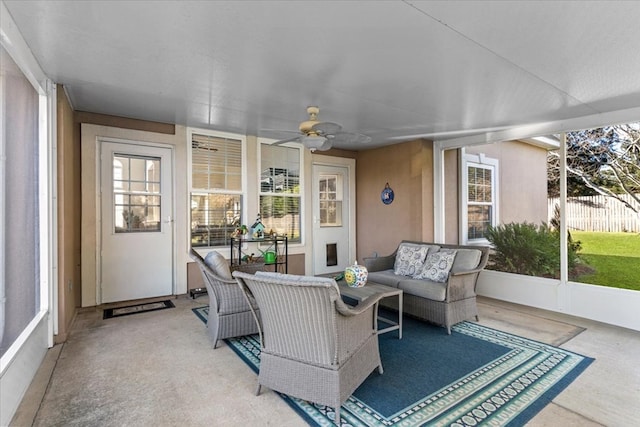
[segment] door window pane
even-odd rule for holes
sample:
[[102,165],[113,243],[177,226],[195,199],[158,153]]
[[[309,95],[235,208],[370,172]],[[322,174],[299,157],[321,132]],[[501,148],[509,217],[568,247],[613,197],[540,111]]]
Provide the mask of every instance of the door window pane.
[[160,158],[145,157],[122,154],[115,154],[113,161],[113,189],[114,211],[114,233],[147,232],[156,232],[161,230],[161,211],[160,206],[161,202],[160,187]]
[[319,196],[319,210],[320,227],[338,227],[342,226],[342,201],[337,189],[339,188],[338,183],[339,177],[336,175],[320,175],[318,186]]

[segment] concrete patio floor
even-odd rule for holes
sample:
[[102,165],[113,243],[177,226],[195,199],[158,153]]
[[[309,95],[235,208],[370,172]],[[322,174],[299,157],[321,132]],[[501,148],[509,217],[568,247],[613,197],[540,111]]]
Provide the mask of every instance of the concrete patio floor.
[[[182,296],[172,299],[177,308],[102,320],[103,307],[79,310],[68,341],[49,350],[10,426],[302,426],[307,425],[284,401],[271,391],[263,388],[261,395],[255,396],[256,375],[223,342],[215,351],[211,348],[204,325],[190,310],[208,304],[206,295],[195,300]],[[597,359],[575,381],[529,422],[527,426],[637,426],[640,422],[640,332],[485,298],[479,298],[480,324],[567,349]]]

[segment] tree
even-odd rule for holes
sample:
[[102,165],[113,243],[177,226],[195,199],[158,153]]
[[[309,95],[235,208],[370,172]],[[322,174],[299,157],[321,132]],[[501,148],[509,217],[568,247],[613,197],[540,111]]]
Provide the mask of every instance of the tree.
[[[617,199],[634,212],[640,215],[640,122],[627,124],[610,126],[567,133],[567,146],[568,196],[600,194]],[[551,151],[548,157],[548,187],[550,196],[556,195],[559,191],[559,151]],[[632,198],[629,202],[621,196],[626,194]]]

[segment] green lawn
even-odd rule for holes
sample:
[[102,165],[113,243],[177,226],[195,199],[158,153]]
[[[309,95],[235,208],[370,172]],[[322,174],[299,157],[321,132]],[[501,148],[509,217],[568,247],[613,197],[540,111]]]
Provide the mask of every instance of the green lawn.
[[636,290],[640,290],[640,233],[616,233],[571,231],[574,240],[581,241],[582,249],[579,253],[581,259],[591,267],[595,269],[595,273],[581,276],[573,280],[583,283]]

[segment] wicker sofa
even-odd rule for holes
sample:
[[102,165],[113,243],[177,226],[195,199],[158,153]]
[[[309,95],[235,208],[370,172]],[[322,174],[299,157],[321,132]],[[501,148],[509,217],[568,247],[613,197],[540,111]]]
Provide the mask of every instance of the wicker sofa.
[[[476,302],[476,284],[479,273],[486,266],[489,255],[489,247],[429,243],[403,240],[391,255],[363,259],[369,272],[368,280],[378,283],[402,289],[404,301],[403,312],[445,327],[450,335],[452,326],[462,321],[474,318],[478,321],[478,312]],[[394,304],[384,299],[381,305]]]

